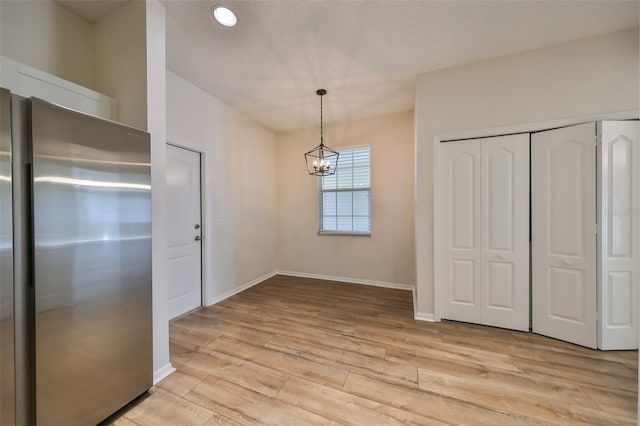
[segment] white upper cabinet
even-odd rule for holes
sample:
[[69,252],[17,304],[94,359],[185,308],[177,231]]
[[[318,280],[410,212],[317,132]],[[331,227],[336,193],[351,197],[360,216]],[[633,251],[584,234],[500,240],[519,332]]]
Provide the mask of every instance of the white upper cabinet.
[[89,89],[5,57],[0,57],[0,86],[10,90],[14,94],[24,97],[36,97],[59,105],[106,119],[116,121],[116,103],[114,99]]

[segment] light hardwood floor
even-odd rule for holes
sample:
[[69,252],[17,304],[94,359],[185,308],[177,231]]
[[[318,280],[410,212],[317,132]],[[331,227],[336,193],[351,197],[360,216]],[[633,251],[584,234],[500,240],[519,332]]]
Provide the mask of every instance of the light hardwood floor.
[[637,424],[637,351],[600,352],[531,334],[452,322],[426,323],[413,320],[412,295],[407,291],[289,277],[277,276],[214,306],[205,308],[170,323],[171,361],[178,371],[153,388],[148,395],[114,421],[116,425],[220,425],[251,424],[294,425],[327,424],[386,425],[405,424],[490,424],[494,425],[533,424]]

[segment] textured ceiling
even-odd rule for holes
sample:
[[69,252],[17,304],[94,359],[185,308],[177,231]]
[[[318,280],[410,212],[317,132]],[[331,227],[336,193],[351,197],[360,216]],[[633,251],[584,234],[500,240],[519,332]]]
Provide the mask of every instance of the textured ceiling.
[[111,11],[125,3],[128,0],[54,0],[59,4],[71,11],[82,17],[86,20],[92,23],[97,21],[111,12]]
[[[638,26],[639,19],[638,2],[598,1],[221,1],[186,1],[164,0],[167,13],[167,65],[169,69],[276,132],[318,125],[319,118],[317,88],[326,88],[328,92],[324,99],[327,122],[413,110],[415,94],[415,76],[422,72],[480,60]],[[238,18],[238,26],[224,29],[211,18],[211,7],[222,3],[234,10]]]
[[[317,88],[325,88],[329,93],[324,97],[326,122],[368,117],[413,109],[415,94],[415,77],[419,73],[639,26],[639,1],[526,0],[487,1],[433,0],[326,1],[320,0],[240,0],[161,0],[167,11],[167,65],[169,69],[226,103],[275,131],[285,131],[317,125],[319,118]],[[120,5],[123,0],[56,0],[93,23]],[[235,11],[239,24],[233,28],[224,28],[212,19],[211,10],[214,5],[224,5]]]

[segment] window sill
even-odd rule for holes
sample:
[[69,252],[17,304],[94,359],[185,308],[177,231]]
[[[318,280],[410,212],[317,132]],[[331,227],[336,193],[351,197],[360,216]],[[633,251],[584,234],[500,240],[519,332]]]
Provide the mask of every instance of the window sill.
[[367,232],[347,231],[326,231],[320,230],[319,232],[318,230],[318,235],[328,235],[349,236],[360,236],[367,237],[371,236],[371,232]]

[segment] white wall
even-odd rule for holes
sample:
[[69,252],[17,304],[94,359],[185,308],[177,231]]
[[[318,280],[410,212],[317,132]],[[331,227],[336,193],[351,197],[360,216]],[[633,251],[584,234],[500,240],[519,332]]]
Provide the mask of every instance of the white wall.
[[414,230],[413,198],[414,194],[413,151],[413,114],[409,112],[368,119],[353,121],[325,126],[325,142],[333,149],[370,144],[372,177],[371,198],[372,232],[370,237],[358,236],[318,235],[318,204],[317,179],[308,175],[302,154],[319,143],[319,128],[315,128],[285,133],[278,135],[277,169],[278,173],[278,270],[339,277],[358,281],[362,280],[414,286],[415,282]]
[[[145,21],[147,8],[144,1],[129,1],[95,23],[95,83],[97,91],[117,99],[117,121],[141,129],[147,129],[147,48],[146,41],[148,29]],[[164,25],[155,32],[162,30],[161,34],[164,39]]]
[[252,120],[244,116],[177,75],[167,71],[167,135],[170,142],[202,152],[204,156],[204,210],[203,223],[204,255],[204,303],[208,305],[217,301],[246,284],[273,272],[276,267],[276,144],[274,134]]
[[434,312],[433,277],[433,144],[435,135],[472,130],[489,129],[523,124],[600,115],[626,111],[637,111],[639,104],[639,55],[638,30],[635,29],[530,51],[495,59],[418,75],[416,98],[416,243],[417,275],[417,314],[425,318]]
[[[165,8],[156,0],[147,0],[142,22],[137,23],[145,29],[145,34],[136,36],[136,43],[142,38],[145,43],[146,70],[144,69],[146,88],[146,99],[130,99],[131,105],[142,101],[145,107],[147,127],[151,137],[151,150],[152,210],[152,230],[153,344],[153,366],[155,383],[174,371],[169,358],[168,298],[166,254],[167,231],[166,210],[166,151],[165,144],[167,131],[166,76],[166,42]],[[117,10],[123,9],[125,13],[133,7],[131,2]],[[124,75],[119,81],[128,82]]]
[[0,1],[0,53],[4,56],[88,88],[95,90],[94,71],[94,38],[92,25],[56,3],[49,1]]

